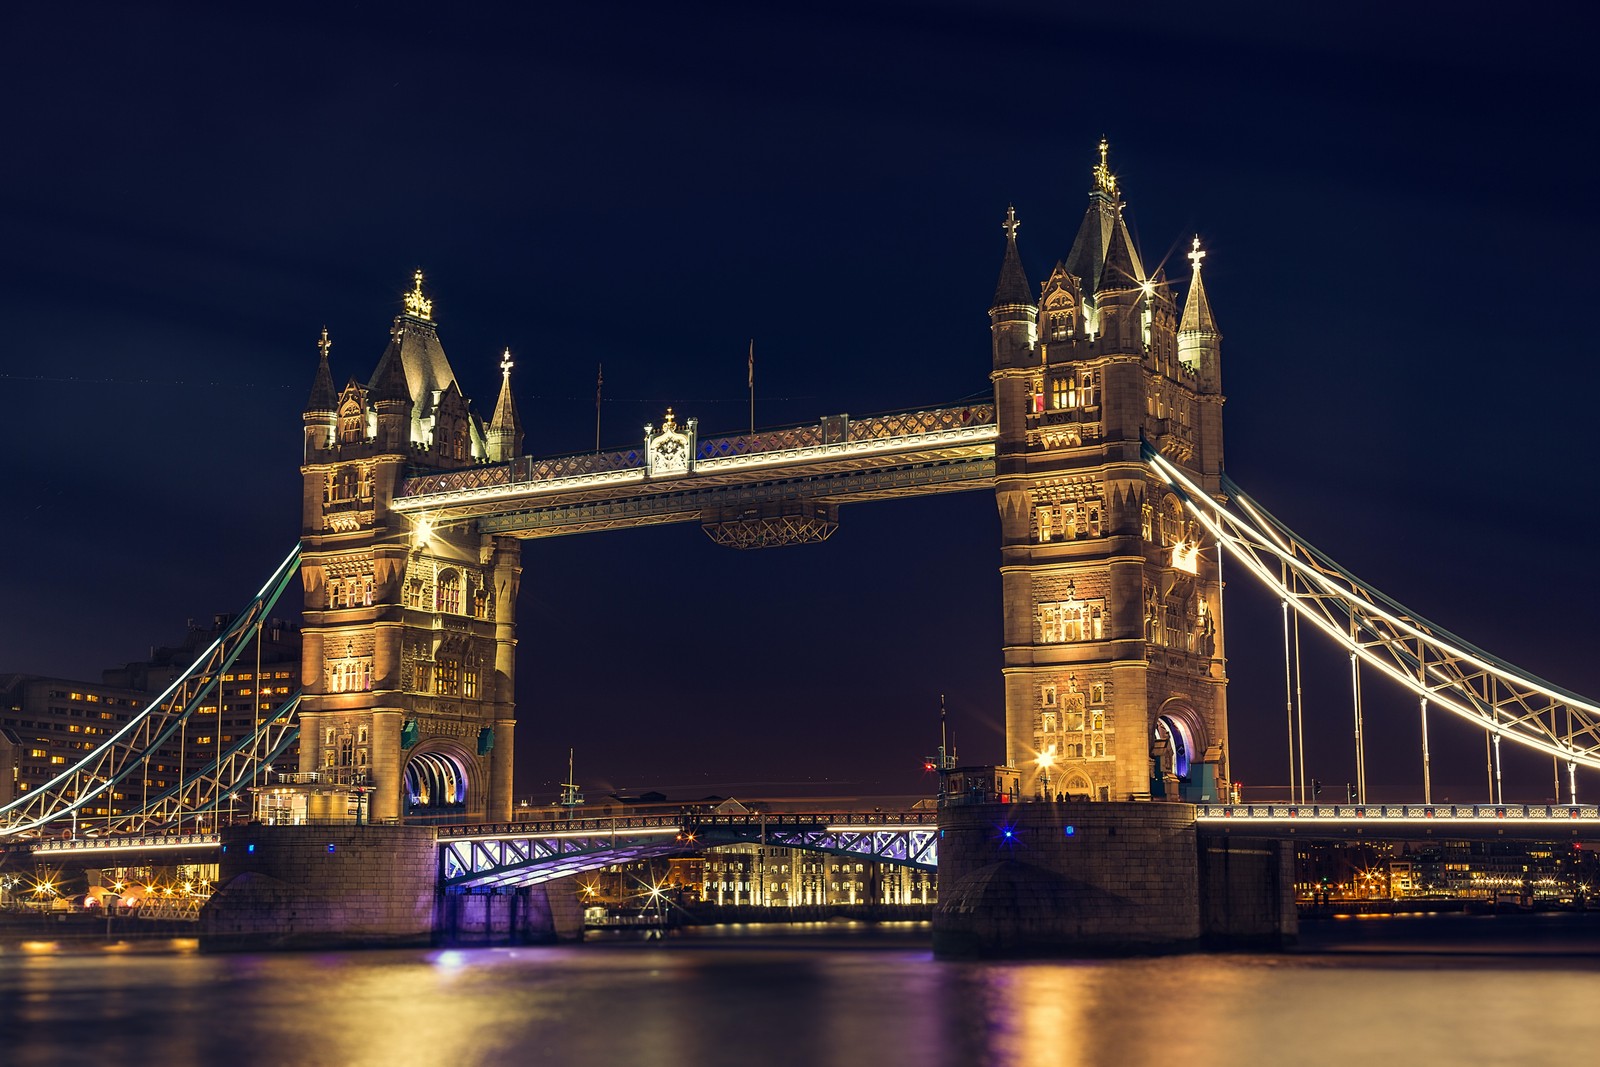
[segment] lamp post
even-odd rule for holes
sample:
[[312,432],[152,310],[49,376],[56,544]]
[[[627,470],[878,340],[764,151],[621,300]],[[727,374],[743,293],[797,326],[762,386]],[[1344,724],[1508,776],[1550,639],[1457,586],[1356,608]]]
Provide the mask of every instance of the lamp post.
[[1049,802],[1052,798],[1050,787],[1050,769],[1055,761],[1056,746],[1052,743],[1045,751],[1040,752],[1036,760],[1042,776],[1044,799]]

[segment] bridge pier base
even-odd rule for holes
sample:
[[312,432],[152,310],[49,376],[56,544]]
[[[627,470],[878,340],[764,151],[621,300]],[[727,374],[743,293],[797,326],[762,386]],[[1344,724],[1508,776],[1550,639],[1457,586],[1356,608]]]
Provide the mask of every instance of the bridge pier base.
[[505,889],[441,893],[438,898],[438,912],[435,925],[437,941],[442,944],[460,946],[475,945],[544,944],[581,940],[583,935],[583,910],[574,877],[569,877],[535,885]]
[[254,825],[230,828],[223,833],[218,888],[199,916],[202,951],[429,945],[433,940],[439,862],[434,828],[425,826],[329,824],[280,826]]
[[1274,841],[1220,842],[1198,835],[1193,806],[1174,803],[1066,801],[952,806],[940,812],[939,893],[932,924],[936,955],[993,957],[1157,954],[1213,947],[1278,947],[1294,938],[1291,853]]

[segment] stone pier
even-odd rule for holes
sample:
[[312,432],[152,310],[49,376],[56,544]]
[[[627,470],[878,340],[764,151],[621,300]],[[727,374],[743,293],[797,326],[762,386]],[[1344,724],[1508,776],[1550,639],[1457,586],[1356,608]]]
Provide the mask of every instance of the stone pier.
[[1272,841],[1220,842],[1198,835],[1192,805],[1172,803],[1064,801],[950,806],[940,813],[939,902],[934,912],[934,950],[940,956],[1059,956],[1153,954],[1245,945],[1277,947],[1292,939],[1296,930],[1288,849]]

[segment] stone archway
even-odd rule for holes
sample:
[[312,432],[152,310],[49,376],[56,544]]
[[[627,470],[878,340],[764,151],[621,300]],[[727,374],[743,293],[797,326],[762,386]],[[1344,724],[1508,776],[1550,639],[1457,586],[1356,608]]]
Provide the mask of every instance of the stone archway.
[[1151,745],[1152,791],[1162,793],[1172,800],[1179,797],[1156,787],[1157,782],[1173,783],[1187,795],[1190,791],[1186,786],[1191,783],[1204,762],[1210,741],[1203,719],[1188,701],[1172,699],[1164,703],[1155,715],[1150,732]]
[[403,801],[407,817],[462,818],[467,810],[475,760],[452,746],[439,745],[416,750],[405,761],[403,773]]

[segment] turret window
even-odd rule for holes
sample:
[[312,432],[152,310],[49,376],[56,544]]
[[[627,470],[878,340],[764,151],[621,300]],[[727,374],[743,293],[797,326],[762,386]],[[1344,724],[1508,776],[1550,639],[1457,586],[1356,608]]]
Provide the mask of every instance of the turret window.
[[459,692],[460,680],[460,662],[453,659],[441,659],[436,662],[434,674],[435,678],[434,692],[439,695],[455,695]]
[[441,575],[439,579],[436,610],[445,613],[460,614],[462,607],[462,580],[459,572],[449,571]]
[[1063,643],[1104,639],[1104,600],[1082,601],[1069,600],[1064,602],[1042,604],[1039,609],[1040,643]]

